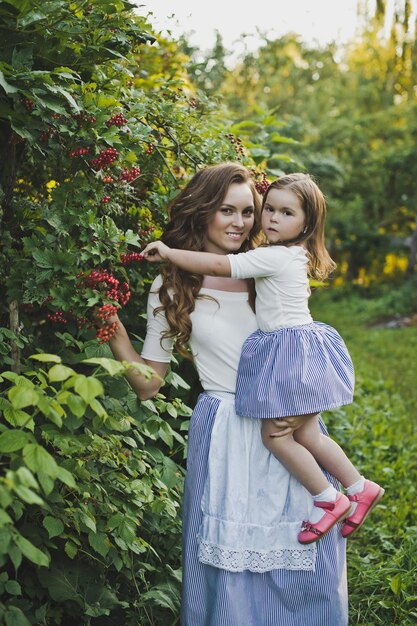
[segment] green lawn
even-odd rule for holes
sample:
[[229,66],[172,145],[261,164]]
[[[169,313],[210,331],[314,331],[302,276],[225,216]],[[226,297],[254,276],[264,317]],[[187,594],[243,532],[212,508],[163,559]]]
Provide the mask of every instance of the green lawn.
[[356,297],[335,300],[331,292],[313,293],[311,304],[313,318],[333,325],[345,339],[355,364],[356,376],[355,402],[348,407],[324,414],[325,420],[332,435],[344,448],[361,473],[385,486],[386,493],[381,503],[363,527],[348,543],[348,566],[350,597],[350,626],[409,625],[417,623],[417,516],[416,491],[417,475],[416,466],[417,346],[417,326],[394,329],[375,328],[369,322],[372,303]]

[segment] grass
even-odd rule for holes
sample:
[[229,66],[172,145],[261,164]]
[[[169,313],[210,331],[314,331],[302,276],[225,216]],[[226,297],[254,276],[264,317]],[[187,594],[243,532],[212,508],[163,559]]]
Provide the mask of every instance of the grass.
[[375,328],[372,322],[376,308],[383,309],[383,305],[353,295],[337,300],[330,291],[314,294],[311,300],[313,318],[334,325],[344,338],[354,360],[357,379],[354,404],[323,416],[333,437],[339,442],[362,473],[382,484],[386,490],[384,498],[364,526],[348,543],[348,568],[350,599],[350,626],[406,626],[417,623],[417,594],[415,583],[417,576],[417,504],[416,492],[417,476],[415,459],[417,451],[415,416],[417,403],[417,326],[392,329]]

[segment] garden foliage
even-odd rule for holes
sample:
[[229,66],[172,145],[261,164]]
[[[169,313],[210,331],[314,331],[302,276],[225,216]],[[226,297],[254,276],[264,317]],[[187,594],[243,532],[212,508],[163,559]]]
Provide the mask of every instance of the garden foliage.
[[181,185],[202,164],[234,159],[237,152],[220,122],[216,104],[193,90],[183,69],[183,57],[173,43],[156,36],[132,3],[122,0],[10,0],[0,5],[0,190],[1,250],[0,357],[5,370],[1,380],[0,454],[2,461],[0,500],[1,622],[8,626],[34,624],[86,624],[98,617],[101,624],[166,624],[176,619],[179,602],[180,533],[179,520],[188,409],[176,395],[178,386],[187,386],[174,371],[167,376],[166,395],[140,404],[122,375],[128,366],[113,361],[106,342],[114,330],[108,319],[116,307],[140,349],[145,323],[146,295],[155,272],[142,263],[138,252],[150,237],[157,236],[166,218],[165,206]]

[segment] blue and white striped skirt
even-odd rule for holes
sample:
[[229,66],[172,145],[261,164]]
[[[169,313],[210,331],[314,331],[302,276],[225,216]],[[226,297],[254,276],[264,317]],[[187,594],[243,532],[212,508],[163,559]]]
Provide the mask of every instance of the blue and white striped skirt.
[[354,373],[353,364],[343,339],[335,329],[320,322],[314,322],[310,324],[280,329],[272,332],[256,331],[249,336],[243,346],[238,371],[236,391],[236,411],[238,415],[257,418],[275,418],[318,413],[352,403],[354,386]]
[[[183,573],[181,626],[347,626],[348,620],[345,548],[347,543],[341,536],[339,524],[313,546],[316,552],[314,569],[292,569],[293,565],[279,567],[266,571],[231,571],[201,561],[201,539],[204,532],[204,503],[210,471],[210,459],[222,453],[217,446],[226,423],[223,419],[222,400],[204,393],[200,397],[191,418],[188,443],[187,471],[183,504]],[[268,515],[275,515],[275,494],[277,489],[283,493],[278,495],[281,502],[283,498],[286,503],[282,512],[285,520],[296,503],[292,504],[297,495],[304,493],[304,499],[311,496],[287,472],[280,484],[271,487],[266,477],[254,495],[265,499],[270,494],[269,504],[261,510],[248,506],[247,514],[248,522],[262,523]],[[235,475],[247,464],[247,473],[255,469],[248,456],[255,438],[259,436],[259,424],[254,420],[244,420],[229,412],[229,418],[237,424],[245,422],[246,439],[241,442],[241,453],[238,467],[234,466],[237,457],[233,454],[223,459],[224,474],[219,486],[224,492],[225,499],[235,498]],[[256,464],[260,467],[270,464],[271,472],[279,463],[261,443]],[[327,478],[338,488],[336,480],[326,473]],[[219,545],[224,542],[220,526]],[[324,426],[320,419],[321,430],[326,434]]]

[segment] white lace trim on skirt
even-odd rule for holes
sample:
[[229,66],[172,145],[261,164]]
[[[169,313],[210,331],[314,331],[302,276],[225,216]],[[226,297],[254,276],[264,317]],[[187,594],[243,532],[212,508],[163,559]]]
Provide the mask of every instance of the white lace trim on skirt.
[[315,549],[309,546],[297,548],[284,548],[262,552],[248,549],[234,550],[223,548],[219,546],[210,544],[200,538],[199,537],[199,544],[198,558],[202,563],[233,572],[241,572],[245,570],[249,570],[253,572],[261,573],[277,569],[300,570],[314,570],[315,558]]

